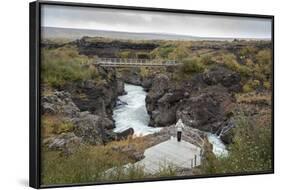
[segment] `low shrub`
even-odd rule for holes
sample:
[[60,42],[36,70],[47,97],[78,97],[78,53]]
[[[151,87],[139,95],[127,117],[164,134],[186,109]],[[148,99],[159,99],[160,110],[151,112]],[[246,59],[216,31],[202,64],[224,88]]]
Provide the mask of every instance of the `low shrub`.
[[272,72],[272,67],[271,52],[268,48],[267,50],[260,50],[255,57],[255,61],[254,72],[255,77],[261,80],[265,81],[269,81],[271,80]]
[[228,157],[218,158],[211,154],[206,157],[202,164],[201,169],[202,174],[214,174],[233,173],[267,171],[272,169],[272,145],[271,140],[272,136],[271,129],[271,117],[261,117],[264,118],[263,122],[252,120],[242,114],[236,118],[236,127],[234,130],[234,142],[229,147],[229,153]]
[[233,54],[225,54],[224,56],[223,54],[222,60],[222,64],[228,68],[234,71],[239,73],[242,77],[246,77],[250,76],[251,73],[249,68],[246,66],[238,63],[235,55]]
[[104,146],[98,146],[94,147],[90,146],[81,146],[80,150],[73,154],[69,156],[62,156],[59,152],[51,151],[46,150],[42,152],[42,182],[44,185],[49,184],[63,184],[80,183],[100,181],[104,181],[104,173],[107,169],[125,164],[131,160],[125,155],[112,150]]
[[180,61],[184,60],[186,58],[190,57],[191,53],[189,49],[189,45],[188,47],[186,44],[178,44],[175,49],[171,52],[170,53],[168,56],[169,59]]
[[252,46],[248,46],[241,48],[239,51],[239,55],[242,56],[248,57],[253,55],[257,53],[257,48],[256,48]]
[[205,68],[203,64],[200,62],[198,58],[187,58],[189,59],[184,59],[182,62],[182,64],[179,69],[180,69],[180,73],[182,73],[184,75],[190,75],[190,74],[203,72]]
[[140,76],[143,78],[148,77],[150,74],[151,73],[148,68],[145,67],[141,67],[140,70]]
[[130,51],[123,51],[118,53],[118,57],[126,59],[129,58],[136,58],[136,56],[134,52]]
[[74,82],[97,78],[99,76],[97,69],[93,66],[88,66],[87,63],[90,60],[86,56],[80,55],[75,48],[69,47],[64,47],[50,50],[48,49],[42,49],[42,72],[41,76],[43,83],[47,84],[54,87],[58,87],[63,85],[69,82]]
[[271,87],[271,83],[269,81],[265,81],[264,83],[263,81],[263,85],[268,91]]
[[244,84],[242,90],[243,88],[243,92],[248,93],[248,92],[252,92],[252,91],[256,90],[256,88],[260,85],[260,81],[258,80],[249,80]]
[[152,57],[154,59],[167,59],[169,54],[174,51],[175,47],[174,45],[168,43],[163,45],[162,45],[155,49],[150,53],[150,57]]
[[215,63],[213,59],[212,61],[212,56],[210,55],[205,55],[201,57],[201,60],[202,64],[207,65],[211,65]]

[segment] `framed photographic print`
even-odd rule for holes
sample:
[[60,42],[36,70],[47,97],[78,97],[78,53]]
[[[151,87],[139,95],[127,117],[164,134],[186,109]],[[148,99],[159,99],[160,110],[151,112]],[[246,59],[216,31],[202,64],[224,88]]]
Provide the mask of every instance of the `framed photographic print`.
[[274,173],[274,92],[274,17],[269,15],[258,15],[167,9],[43,1],[30,2],[30,186],[36,188],[153,181],[260,174]]

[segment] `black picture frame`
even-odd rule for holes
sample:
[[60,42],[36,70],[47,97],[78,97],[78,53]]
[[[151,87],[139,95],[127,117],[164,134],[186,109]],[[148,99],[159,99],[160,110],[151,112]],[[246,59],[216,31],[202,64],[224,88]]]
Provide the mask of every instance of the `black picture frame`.
[[[262,174],[274,174],[274,15],[269,15],[249,14],[239,13],[217,12],[176,9],[141,7],[97,4],[81,3],[60,2],[50,1],[34,1],[29,4],[29,19],[30,40],[29,44],[30,48],[30,76],[29,74],[30,82],[30,94],[29,98],[30,104],[29,146],[29,183],[30,187],[37,188],[66,187],[91,185],[112,184],[155,181],[172,180],[178,180],[200,178],[226,177],[233,176],[253,175]],[[40,96],[41,98],[40,89],[40,50],[41,32],[40,28],[41,24],[41,5],[56,5],[69,6],[82,7],[105,8],[127,10],[137,10],[157,12],[184,13],[190,13],[200,15],[207,15],[230,16],[240,17],[261,18],[271,19],[271,30],[272,50],[272,96],[272,139],[272,169],[267,171],[235,173],[229,174],[207,175],[202,175],[178,177],[170,177],[156,178],[141,180],[120,181],[74,184],[50,185],[47,186],[41,185],[40,172],[41,172],[40,141]]]

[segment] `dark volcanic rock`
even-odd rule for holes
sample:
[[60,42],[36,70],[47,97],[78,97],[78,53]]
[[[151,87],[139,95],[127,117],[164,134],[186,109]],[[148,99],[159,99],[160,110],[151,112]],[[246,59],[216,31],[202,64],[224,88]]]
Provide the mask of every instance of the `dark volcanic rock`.
[[117,133],[116,132],[116,136],[117,140],[127,139],[127,137],[133,135],[134,133],[134,129],[133,128],[129,128],[121,132]]
[[233,141],[234,134],[234,130],[233,130],[236,126],[235,127],[235,123],[231,117],[226,124],[221,130],[219,135],[221,140],[226,144],[231,144]]
[[176,122],[176,110],[177,106],[176,105],[172,106],[168,104],[162,104],[164,105],[159,105],[157,110],[152,111],[151,119],[149,124],[152,126],[166,126]]
[[142,80],[141,84],[145,91],[147,91],[151,88],[153,81],[153,77],[151,76],[149,77],[142,78]]
[[154,79],[151,88],[150,88],[146,98],[146,104],[147,110],[150,116],[150,126],[168,126],[175,123],[180,118],[187,126],[214,133],[219,133],[221,129],[227,125],[229,119],[231,108],[235,100],[232,95],[234,87],[240,86],[240,75],[227,69],[220,67],[216,67],[203,74],[202,73],[196,74],[189,79],[184,80],[177,82],[170,80],[168,76],[163,74],[157,75]]
[[186,86],[190,85],[186,83],[179,87],[175,83],[171,82],[168,76],[163,74],[158,74],[154,79],[151,87],[147,95],[146,100],[146,104],[147,110],[150,115],[150,126],[167,126],[172,124],[176,122],[176,111],[180,101],[190,96]]
[[45,95],[41,100],[41,106],[42,114],[48,114],[52,115],[59,114],[65,117],[69,117],[70,118],[78,116],[79,112],[80,112],[79,108],[74,104],[71,98],[71,96],[68,92],[60,91],[54,91],[54,92],[48,95]]
[[[111,131],[114,127],[113,121],[104,115],[102,116],[93,114],[88,111],[81,112],[79,108],[75,105],[71,97],[70,93],[62,91],[54,91],[52,94],[51,92],[43,97],[42,98],[42,110],[43,114],[52,115],[56,114],[60,116],[60,120],[70,122],[73,126],[74,129],[73,133],[59,134],[47,140],[46,143],[48,148],[60,150],[67,153],[67,152],[71,153],[73,149],[81,143],[99,144],[103,144],[107,142],[116,138],[114,133]],[[71,146],[71,150],[67,148]]]
[[169,80],[168,76],[162,74],[157,76],[156,76],[153,81],[152,86],[146,97],[145,102],[146,100],[146,107],[149,114],[150,112],[150,115],[155,108],[156,108],[158,99],[168,90],[168,86]]
[[43,141],[43,144],[47,145],[49,149],[54,150],[59,150],[63,152],[64,154],[68,155],[74,153],[74,152],[80,144],[82,140],[81,138],[76,136],[74,133],[70,132],[71,133],[63,133],[57,136],[52,137],[48,138]]
[[131,84],[136,85],[141,85],[142,83],[140,75],[140,68],[131,68],[129,69],[125,69],[118,71],[120,72],[122,77],[121,76],[122,81],[125,81],[123,82]]
[[113,145],[112,150],[121,153],[119,152],[126,154],[132,159],[135,161],[138,161],[144,158],[144,152],[142,151],[137,150],[137,149],[134,145],[128,144],[129,145],[119,146],[114,146]]
[[125,93],[124,86],[124,82],[121,80],[117,80],[117,94],[120,95],[124,95]]
[[228,111],[228,107],[234,102],[231,96],[224,87],[218,86],[214,86],[205,89],[200,92],[198,96],[194,96],[181,102],[178,108],[176,113],[177,119],[181,119],[186,125],[191,127],[210,132],[215,133],[222,128],[227,120]]
[[232,129],[231,131],[230,129],[230,131],[220,136],[220,139],[226,144],[231,144],[233,141],[234,134]]
[[98,82],[91,80],[86,81],[69,85],[64,88],[71,93],[72,98],[74,102],[78,107],[82,111],[89,111],[96,115],[105,116],[111,118],[112,114],[112,110],[115,105],[118,95],[124,92],[124,84],[116,78],[116,70],[109,68],[107,69],[103,68],[99,68],[99,74],[105,79],[104,82]]
[[107,57],[113,58],[117,57],[118,53],[121,50],[129,50],[127,49],[145,52],[146,51],[151,51],[159,46],[155,43],[135,43],[127,41],[121,41],[117,40],[109,41],[102,41],[96,40],[93,38],[88,37],[84,37],[81,39],[76,41],[75,44],[78,48],[80,54],[89,55],[96,55],[100,57]]
[[105,129],[108,124],[106,123],[102,117],[96,115],[88,114],[81,114],[81,117],[77,118],[75,118],[73,122],[74,122],[75,127],[74,131],[75,135],[82,138],[83,142],[93,144],[102,144],[105,142],[106,134]]
[[227,88],[228,88],[232,91],[238,91],[241,89],[241,85],[240,84],[241,78],[239,74],[232,71],[226,68],[219,66],[218,66],[211,68],[211,69],[203,74],[203,80],[209,85],[215,85],[220,84]]

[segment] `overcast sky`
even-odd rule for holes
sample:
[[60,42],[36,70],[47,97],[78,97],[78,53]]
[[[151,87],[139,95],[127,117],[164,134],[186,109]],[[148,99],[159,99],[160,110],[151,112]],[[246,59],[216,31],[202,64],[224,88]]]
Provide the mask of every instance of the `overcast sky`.
[[271,38],[271,20],[269,19],[248,18],[221,16],[200,15],[192,14],[186,14],[166,13],[143,11],[134,11],[110,9],[106,9],[85,7],[55,6],[57,5],[44,5],[42,9],[42,25],[44,26],[70,28],[105,30],[130,32],[161,33],[167,33],[207,37],[219,37],[242,38]]

